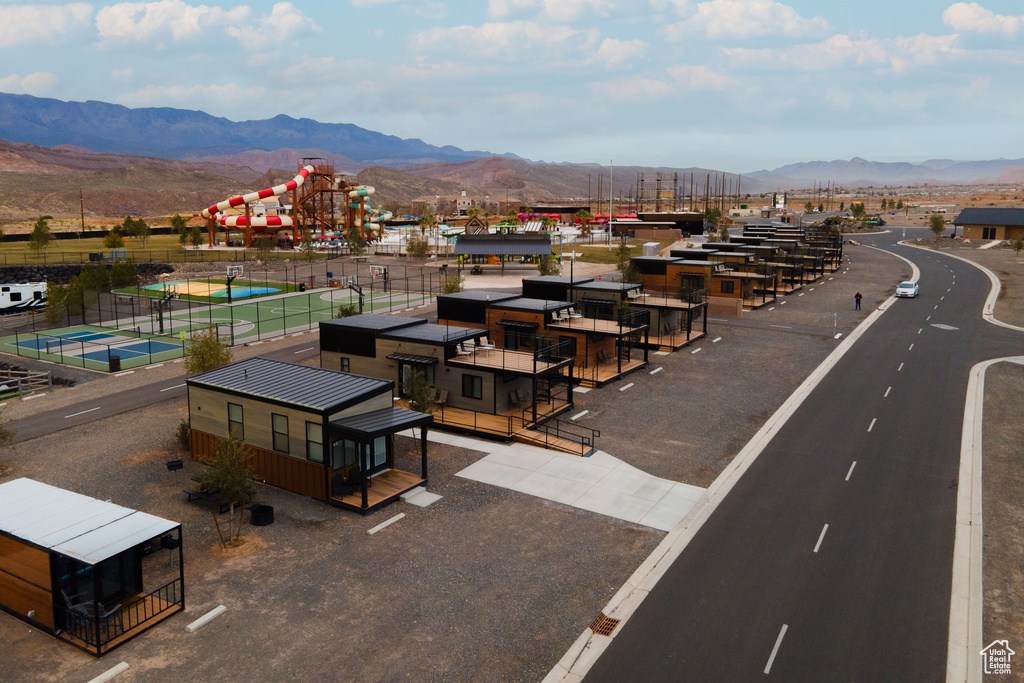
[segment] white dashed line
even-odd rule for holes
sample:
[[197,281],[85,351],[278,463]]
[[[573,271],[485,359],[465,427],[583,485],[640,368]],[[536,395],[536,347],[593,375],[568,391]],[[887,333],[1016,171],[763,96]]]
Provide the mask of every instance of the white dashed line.
[[839,338],[843,336],[844,333],[837,333],[834,337],[834,339],[838,340]]
[[310,351],[315,350],[316,347],[309,347],[292,353],[294,354],[292,355],[296,355]]
[[908,349],[908,351],[912,351],[914,344],[911,344]]
[[149,370],[161,367],[163,367],[164,363],[157,363],[159,364],[155,364],[148,366],[147,366],[143,369]]
[[656,374],[662,371],[663,369],[663,367],[658,367],[648,373],[652,375],[655,374]]
[[803,294],[802,292],[798,294],[798,297],[800,297],[804,296],[804,292]]
[[691,355],[693,355],[700,352],[702,349],[703,348],[698,348],[692,351],[691,350]]
[[931,316],[928,316],[926,319],[926,321],[930,321]]
[[814,548],[814,553],[818,553],[819,550],[826,533],[830,525],[825,524],[820,534],[817,542]]
[[904,365],[904,363],[901,363],[897,370],[899,373],[902,369]]
[[634,386],[633,382],[628,384],[618,389],[621,393],[622,392]]
[[855,467],[857,463],[857,461],[853,461],[846,476],[845,481],[849,481],[851,477]]
[[924,328],[920,328],[918,332],[918,336],[919,335],[922,333],[923,329]]
[[771,327],[787,329],[792,329],[792,326],[788,326],[771,324],[769,326]]
[[721,336],[712,340],[712,343],[716,343],[722,340]]
[[887,398],[890,392],[892,387],[890,387],[892,386],[888,387],[883,397],[886,398]]
[[186,386],[184,383],[183,384],[179,384],[163,389],[160,390],[161,393],[182,387]]
[[130,371],[120,372],[122,373],[117,373],[113,376],[118,377],[129,375],[134,373],[134,370],[128,370]]
[[70,415],[66,415],[63,419],[68,419],[85,414],[99,410],[101,406],[98,406],[91,409],[86,410],[75,413]]
[[877,421],[877,418],[873,418],[867,430],[869,432],[871,432]]
[[769,674],[774,661],[779,649],[782,641],[788,628],[787,624],[783,624],[763,673]]
[[775,310],[775,307],[774,306],[767,309],[770,311]]
[[584,416],[589,413],[589,410],[583,410],[583,411],[571,417],[570,419],[574,421]]

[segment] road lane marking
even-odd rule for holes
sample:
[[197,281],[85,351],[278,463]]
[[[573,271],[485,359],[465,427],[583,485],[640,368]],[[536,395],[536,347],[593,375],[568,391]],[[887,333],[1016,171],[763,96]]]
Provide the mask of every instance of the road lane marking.
[[316,347],[310,347],[305,349],[304,349],[294,352],[293,351],[293,355],[296,355],[310,351],[315,350]]
[[923,329],[924,328],[919,328],[918,336],[919,335],[922,333]]
[[818,553],[822,542],[829,527],[829,525],[825,524],[820,534],[817,542],[814,548],[814,553]]
[[570,419],[574,421],[584,416],[589,413],[589,410],[584,410],[579,413],[571,417]]
[[634,386],[633,382],[628,384],[620,388],[619,391],[622,392]]
[[775,307],[774,306],[767,309],[770,311],[775,310]]
[[834,337],[834,339],[838,340],[839,338],[843,336],[844,333],[837,333]]
[[783,624],[780,631],[764,671],[765,674],[770,673],[771,668],[778,652],[782,641],[788,628],[789,625]]
[[798,296],[799,297],[804,295],[804,293],[799,293]]
[[846,476],[845,481],[849,481],[856,465],[858,461],[853,461]]
[[912,343],[908,349],[908,351],[912,351],[914,344]]
[[933,310],[936,310],[938,306],[936,304],[933,308]]
[[947,291],[947,293],[951,291],[951,288],[948,288]]
[[783,301],[779,303],[781,304],[779,305],[784,305],[788,302],[785,301]]
[[697,348],[691,352],[691,355],[693,355],[700,352],[703,349],[701,348]]
[[788,326],[771,324],[768,326],[773,327],[785,329],[792,329],[792,326]]
[[871,432],[873,428],[877,421],[877,418],[873,418],[867,430],[869,432]]
[[118,377],[120,377],[125,376],[130,374],[134,374],[135,370],[130,370],[123,372],[117,373],[113,376]]
[[897,370],[899,373],[902,369],[904,365],[904,363],[901,363]]
[[187,386],[183,383],[179,384],[163,389],[160,390],[161,393],[182,387]]
[[944,300],[944,296],[942,296],[941,298],[940,296],[940,301],[943,300]]
[[931,316],[928,316],[926,319],[926,321],[930,321]]
[[716,343],[722,340],[721,336],[712,340],[712,343]]
[[149,370],[161,367],[163,367],[163,363],[159,363],[153,365],[147,366],[143,369]]
[[100,405],[91,409],[86,410],[69,415],[65,415],[64,419],[68,419],[95,411],[100,409]]
[[892,387],[888,387],[883,397],[887,398],[890,392]]
[[835,278],[832,277],[829,277],[828,280],[831,281]]
[[810,291],[814,291],[815,287],[814,289],[813,287],[808,290]]
[[648,373],[652,375],[655,374],[656,374],[662,371],[663,369],[663,367],[658,367]]

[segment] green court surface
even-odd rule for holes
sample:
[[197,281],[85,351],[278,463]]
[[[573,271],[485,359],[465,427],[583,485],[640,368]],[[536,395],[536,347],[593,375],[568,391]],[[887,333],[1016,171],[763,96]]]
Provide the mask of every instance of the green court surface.
[[113,362],[113,369],[128,369],[182,358],[189,341],[140,332],[130,328],[116,329],[92,325],[80,325],[41,332],[18,333],[0,338],[0,351],[25,357],[102,371],[111,371]]

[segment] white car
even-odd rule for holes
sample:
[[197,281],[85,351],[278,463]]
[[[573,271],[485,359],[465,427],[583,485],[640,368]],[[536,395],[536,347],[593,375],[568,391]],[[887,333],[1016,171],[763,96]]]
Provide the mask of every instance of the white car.
[[907,281],[899,284],[896,289],[895,296],[898,297],[912,298],[917,296],[919,292],[919,285],[915,282]]

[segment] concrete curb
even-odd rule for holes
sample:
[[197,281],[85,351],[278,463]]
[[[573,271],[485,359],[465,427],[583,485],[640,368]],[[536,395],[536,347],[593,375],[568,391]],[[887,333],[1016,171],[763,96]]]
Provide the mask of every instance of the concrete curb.
[[983,531],[982,494],[983,414],[985,376],[988,368],[997,363],[1010,362],[1024,365],[1024,355],[987,360],[974,366],[971,371],[967,391],[963,423],[958,488],[946,679],[947,683],[980,683],[983,677],[981,656],[983,623]]
[[[854,344],[887,309],[895,301],[895,297],[890,297],[864,320],[808,377],[786,401],[765,423],[705,492],[701,499],[662,541],[612,598],[602,612],[607,616],[621,621],[611,636],[598,636],[588,627],[544,679],[544,683],[576,683],[583,678],[653,588],[730,491],[776,434],[820,382]],[[916,265],[901,256],[893,254],[910,264],[916,277],[920,275]]]

